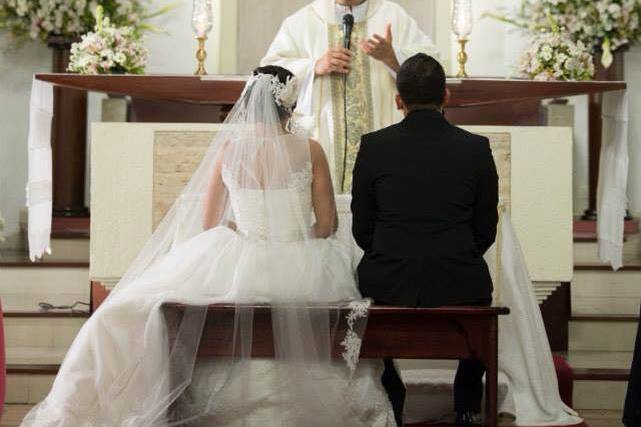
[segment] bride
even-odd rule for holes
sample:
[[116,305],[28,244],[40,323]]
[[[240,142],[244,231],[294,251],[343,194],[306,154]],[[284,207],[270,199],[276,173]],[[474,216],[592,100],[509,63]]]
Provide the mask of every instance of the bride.
[[[387,397],[380,384],[382,366],[374,361],[356,364],[360,335],[366,319],[367,301],[361,301],[354,279],[349,252],[332,237],[337,229],[337,216],[328,164],[319,143],[292,135],[286,125],[293,110],[297,94],[295,77],[282,67],[258,67],[190,182],[109,298],[84,325],[67,354],[48,397],[25,417],[22,427],[126,427],[179,426],[394,426],[394,417]],[[227,335],[232,353],[226,358],[195,361],[209,303],[235,303],[235,320]],[[275,359],[251,359],[253,306],[270,303]],[[183,315],[165,316],[162,307],[171,301],[187,305]],[[336,320],[350,316],[352,327],[345,336],[337,336]],[[331,348],[334,342],[342,342],[345,360],[331,360]]]

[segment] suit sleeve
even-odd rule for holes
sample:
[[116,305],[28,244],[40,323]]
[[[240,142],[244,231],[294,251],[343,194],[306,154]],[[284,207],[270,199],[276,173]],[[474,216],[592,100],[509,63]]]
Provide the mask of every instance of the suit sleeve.
[[353,217],[352,228],[353,235],[358,246],[366,252],[370,251],[372,245],[376,208],[374,185],[371,173],[371,163],[368,159],[370,149],[367,142],[367,136],[362,136],[360,147],[356,160],[353,172],[352,189],[352,199],[351,208]]
[[473,228],[475,243],[480,254],[483,255],[492,245],[496,238],[498,218],[498,177],[488,138],[483,138],[479,160],[478,179],[476,199],[473,216]]

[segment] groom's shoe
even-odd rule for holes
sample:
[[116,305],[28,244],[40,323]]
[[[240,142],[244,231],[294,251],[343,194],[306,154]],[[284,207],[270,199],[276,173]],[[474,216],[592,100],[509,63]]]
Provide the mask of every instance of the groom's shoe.
[[471,411],[464,411],[462,412],[458,412],[456,418],[455,425],[460,426],[472,427],[483,426],[483,419],[481,414]]

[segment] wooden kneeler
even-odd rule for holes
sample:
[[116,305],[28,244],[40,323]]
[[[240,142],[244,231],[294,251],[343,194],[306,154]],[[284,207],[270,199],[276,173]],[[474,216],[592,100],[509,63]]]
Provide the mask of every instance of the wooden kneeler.
[[[497,427],[498,355],[498,316],[509,314],[509,309],[504,307],[469,307],[411,308],[388,306],[371,306],[361,349],[361,359],[477,359],[486,366],[485,400],[486,404],[486,420],[489,427]],[[208,309],[207,317],[197,358],[224,357],[232,355],[230,334],[233,329],[236,305],[210,305]],[[274,357],[271,315],[270,307],[265,305],[249,306],[254,309],[252,357],[263,358]],[[163,305],[164,315],[170,317],[181,316],[186,306],[172,303]],[[340,359],[344,350],[338,339],[333,346],[333,356]],[[338,324],[339,332],[337,336],[343,336],[340,331],[346,328],[346,322],[341,319]]]

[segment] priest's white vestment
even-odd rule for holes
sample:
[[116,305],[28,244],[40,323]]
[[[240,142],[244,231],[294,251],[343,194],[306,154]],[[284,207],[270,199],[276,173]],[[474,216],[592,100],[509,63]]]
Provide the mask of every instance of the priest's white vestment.
[[[342,47],[343,36],[340,7],[332,0],[316,0],[292,15],[285,20],[261,64],[282,66],[293,72],[302,84],[294,126],[304,128],[310,132],[310,136],[322,144],[329,159],[337,192],[342,193],[349,192],[351,185],[351,173],[361,135],[390,125],[399,121],[402,117],[395,104],[395,73],[383,63],[366,55],[359,47],[359,43],[376,33],[383,36],[387,23],[391,24],[393,39],[392,43],[399,63],[417,53],[422,52],[435,56],[436,50],[430,38],[422,32],[414,19],[399,4],[385,0],[368,0],[361,5],[353,7],[352,12],[356,22],[352,36],[351,48],[353,55],[351,70],[347,78],[347,105],[345,110],[344,95],[345,88],[342,75],[314,76],[316,61],[323,56],[330,47]],[[347,133],[345,127],[345,111],[347,111]]]

